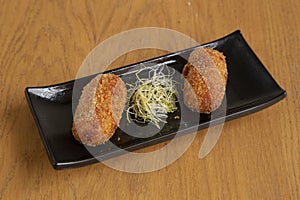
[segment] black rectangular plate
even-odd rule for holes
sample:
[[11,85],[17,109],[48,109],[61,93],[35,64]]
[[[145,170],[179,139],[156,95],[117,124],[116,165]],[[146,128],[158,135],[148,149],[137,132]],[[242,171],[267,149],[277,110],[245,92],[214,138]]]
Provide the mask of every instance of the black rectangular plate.
[[[106,73],[113,73],[122,77],[131,76],[124,74],[128,71],[139,67],[141,63],[146,65],[151,64],[156,64],[172,60],[176,60],[175,64],[170,66],[180,72],[186,63],[186,59],[190,52],[199,47],[208,47],[216,49],[224,53],[227,62],[228,70],[228,79],[226,91],[227,107],[226,121],[256,112],[269,106],[279,101],[285,97],[286,93],[275,81],[248,45],[239,30],[231,34],[218,40],[202,45],[131,65],[105,72]],[[84,166],[122,154],[118,149],[106,144],[95,147],[98,153],[96,158],[91,155],[84,145],[77,142],[72,136],[71,129],[73,120],[72,109],[72,98],[74,81],[67,82],[43,87],[29,87],[25,89],[25,94],[46,149],[51,163],[55,169],[63,169]],[[112,142],[123,149],[132,151],[171,139],[176,133],[176,124],[170,122],[160,133],[148,138],[137,138],[123,134],[121,130],[117,129],[115,134],[111,139]],[[190,133],[191,128],[196,127],[200,130],[209,126],[209,116],[203,115],[198,124],[190,124],[186,129],[181,132],[183,134]],[[81,79],[82,86],[91,80],[95,75]],[[223,119],[220,118],[215,120],[216,124]],[[75,95],[80,95],[81,90],[77,91]]]

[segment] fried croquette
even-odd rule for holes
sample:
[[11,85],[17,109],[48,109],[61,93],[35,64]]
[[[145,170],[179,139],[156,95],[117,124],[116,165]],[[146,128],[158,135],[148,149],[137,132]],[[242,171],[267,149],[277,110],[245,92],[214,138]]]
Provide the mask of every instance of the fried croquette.
[[101,144],[110,139],[113,135],[122,116],[122,114],[126,101],[126,89],[125,84],[122,79],[115,75],[111,74],[102,74],[97,76],[88,83],[84,88],[80,97],[78,105],[75,112],[73,125],[72,130],[75,139],[79,141],[84,144],[91,146],[95,146]]
[[193,51],[190,55],[187,64],[185,65],[182,73],[185,78],[184,86],[183,90],[184,96],[184,102],[186,106],[195,112],[206,113],[210,113],[218,108],[221,104],[223,100],[225,92],[228,73],[227,68],[225,57],[222,52],[208,48],[200,48]]

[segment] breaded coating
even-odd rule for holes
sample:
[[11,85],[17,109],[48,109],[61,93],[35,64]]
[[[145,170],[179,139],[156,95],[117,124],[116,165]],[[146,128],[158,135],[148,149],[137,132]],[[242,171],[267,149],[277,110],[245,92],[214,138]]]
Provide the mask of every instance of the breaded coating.
[[73,134],[76,139],[86,145],[93,146],[103,143],[108,140],[112,137],[115,131],[122,116],[122,114],[126,101],[126,89],[125,84],[122,79],[115,75],[111,74],[103,74],[97,76],[89,83],[85,86],[82,92],[74,117],[74,121],[72,129]]
[[185,65],[182,73],[185,78],[184,89],[183,87],[184,98],[184,102],[188,108],[189,108],[193,111],[203,113],[210,113],[218,108],[221,104],[225,93],[227,78],[227,68],[226,64],[225,57],[221,52],[208,48],[200,48],[195,50],[191,53],[187,64]]

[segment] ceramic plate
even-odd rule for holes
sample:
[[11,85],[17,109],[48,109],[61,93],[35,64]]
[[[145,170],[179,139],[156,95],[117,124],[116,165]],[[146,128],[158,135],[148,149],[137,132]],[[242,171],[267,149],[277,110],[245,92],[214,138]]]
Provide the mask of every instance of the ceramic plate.
[[[74,81],[67,82],[43,87],[28,87],[25,91],[26,97],[39,130],[42,139],[52,165],[56,169],[63,169],[84,166],[119,155],[123,153],[119,148],[130,151],[132,151],[165,141],[169,140],[176,135],[191,133],[193,129],[200,129],[207,128],[210,122],[211,116],[207,115],[201,114],[197,123],[189,123],[189,117],[179,120],[175,116],[180,115],[183,108],[187,112],[191,112],[187,116],[196,115],[181,105],[178,110],[168,116],[167,122],[158,133],[148,138],[136,137],[126,133],[118,128],[113,136],[110,140],[114,145],[110,143],[106,143],[93,148],[97,158],[91,155],[87,149],[73,138],[71,130],[73,120],[72,109],[72,94],[74,97],[73,104],[76,106],[78,98],[81,93],[81,88],[92,79],[96,75],[92,75],[81,79],[77,81],[78,85],[73,94]],[[109,71],[104,73],[113,73],[121,77],[124,81],[129,82],[134,80],[134,72],[140,68],[141,64],[150,66],[165,63],[171,63],[167,65],[180,73],[186,63],[186,59],[195,48],[204,47],[210,47],[223,52],[226,57],[228,69],[228,79],[226,91],[226,97],[227,103],[225,121],[232,120],[255,112],[265,108],[277,102],[285,97],[286,93],[276,82],[261,62],[248,45],[239,30],[221,39],[202,45],[145,61]],[[124,114],[120,123],[123,126],[130,126]],[[222,122],[223,116],[215,116],[214,121],[216,124]],[[179,129],[180,123],[185,123],[183,128]]]

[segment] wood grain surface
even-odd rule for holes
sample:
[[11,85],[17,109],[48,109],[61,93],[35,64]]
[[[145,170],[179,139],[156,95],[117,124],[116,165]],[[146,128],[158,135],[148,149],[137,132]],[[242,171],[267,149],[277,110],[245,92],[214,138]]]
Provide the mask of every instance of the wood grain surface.
[[[87,0],[83,1],[57,0],[29,0],[17,1],[1,0],[0,5],[0,168],[0,199],[300,199],[300,106],[299,102],[300,92],[299,88],[300,82],[300,0],[260,0],[242,1],[238,0],[182,1],[137,1]],[[202,43],[208,42],[226,35],[237,29],[241,30],[245,38],[276,80],[288,93],[287,98],[271,107],[257,113],[226,123],[219,141],[211,153],[203,161],[197,158],[206,130],[198,132],[194,141],[181,158],[167,167],[154,172],[142,174],[134,174],[116,171],[100,163],[80,168],[60,171],[54,170],[50,164],[37,128],[25,99],[24,90],[26,86],[40,86],[73,80],[83,60],[96,45],[113,35],[129,29],[149,26],[169,28],[183,33]],[[116,67],[164,54],[164,51],[150,49],[133,52],[121,57],[114,63]],[[153,150],[155,146],[147,149]]]

